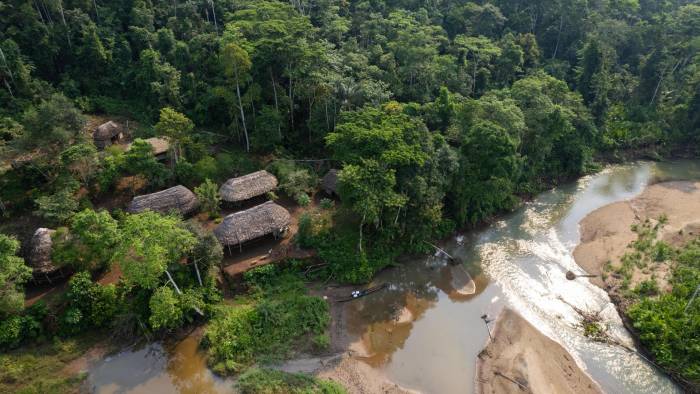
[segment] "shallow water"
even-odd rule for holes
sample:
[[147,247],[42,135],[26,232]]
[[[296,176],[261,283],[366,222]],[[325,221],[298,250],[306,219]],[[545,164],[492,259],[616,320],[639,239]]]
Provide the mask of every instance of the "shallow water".
[[[563,344],[607,393],[670,393],[679,391],[673,383],[639,357],[620,348],[593,342],[584,337],[577,327],[578,316],[567,303],[586,310],[600,311],[614,336],[628,346],[632,343],[606,293],[583,279],[569,281],[565,279],[566,271],[582,272],[571,255],[579,240],[578,224],[588,213],[609,203],[633,197],[650,183],[667,180],[700,179],[700,165],[696,162],[683,161],[671,163],[643,163],[611,167],[600,173],[544,193],[482,231],[456,237],[444,246],[447,252],[464,262],[464,268],[474,276],[478,293],[469,297],[455,297],[449,282],[444,281],[445,260],[435,256],[412,261],[401,267],[383,272],[374,282],[391,282],[391,290],[354,302],[348,330],[361,337],[370,364],[383,369],[390,379],[405,387],[432,393],[470,393],[474,391],[476,357],[485,344],[488,336],[482,314],[494,319],[505,304],[511,306],[543,332]],[[410,323],[396,323],[397,312],[407,305],[416,319]]]
[[129,349],[108,357],[101,361],[91,368],[86,382],[90,391],[99,394],[134,393],[147,393],[151,394],[168,393],[198,394],[233,393],[232,382],[215,376],[207,367],[203,354],[198,351],[199,337],[191,336],[173,345],[164,345],[160,343],[152,343],[142,347]]
[[[601,311],[610,329],[621,342],[632,343],[606,293],[583,279],[569,281],[564,278],[566,270],[581,271],[573,260],[572,252],[579,240],[578,222],[590,212],[609,203],[630,198],[641,192],[647,184],[663,180],[700,179],[700,162],[683,161],[671,163],[642,163],[608,168],[602,172],[544,193],[485,229],[454,238],[441,246],[464,264],[452,267],[444,258],[433,256],[413,259],[398,267],[382,272],[373,282],[390,284],[389,288],[348,304],[348,331],[361,339],[366,354],[362,359],[402,386],[430,393],[473,393],[476,357],[488,337],[482,314],[494,319],[505,304],[511,306],[542,331],[562,344],[608,393],[671,393],[679,391],[668,379],[637,356],[620,348],[589,341],[576,327],[578,316],[565,301],[582,309]],[[196,351],[196,339],[190,337],[171,349],[154,343],[142,349],[125,351],[102,361],[89,371],[88,384],[96,393],[226,393],[231,391],[231,382],[216,378],[207,368],[201,354]],[[467,271],[474,280],[475,287],[471,289],[462,270]]]

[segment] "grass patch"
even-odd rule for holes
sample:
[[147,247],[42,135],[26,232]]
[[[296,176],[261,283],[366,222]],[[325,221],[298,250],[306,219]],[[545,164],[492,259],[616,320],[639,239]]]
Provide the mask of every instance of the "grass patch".
[[42,394],[61,393],[77,393],[86,375],[73,375],[65,371],[66,366],[72,361],[78,358],[98,342],[104,340],[104,335],[100,333],[85,333],[82,337],[66,340],[56,340],[38,345],[26,346],[0,355],[0,392],[5,393]]
[[306,295],[306,289],[302,280],[293,268],[284,269],[274,265],[267,265],[248,272],[244,277],[249,289],[248,294],[239,297],[237,306],[223,305],[218,308],[205,333],[203,343],[208,349],[210,363],[215,371],[220,374],[238,373],[254,363],[277,361],[291,356],[296,345],[302,343],[313,344],[316,348],[328,345],[328,341],[324,338],[330,319],[328,304],[319,297]]
[[241,375],[236,385],[242,394],[341,394],[346,393],[345,389],[337,383],[331,381],[318,379],[314,377],[304,374],[293,374],[280,371],[265,369],[252,368]]

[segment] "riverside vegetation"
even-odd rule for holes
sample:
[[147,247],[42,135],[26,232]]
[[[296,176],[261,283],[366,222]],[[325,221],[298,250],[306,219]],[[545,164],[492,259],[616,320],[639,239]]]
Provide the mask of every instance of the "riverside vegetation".
[[[641,341],[654,357],[657,363],[693,387],[700,386],[700,352],[698,347],[700,343],[700,305],[697,299],[691,301],[691,297],[700,286],[700,238],[695,238],[676,248],[661,240],[657,240],[658,229],[666,223],[663,216],[657,221],[652,222],[648,220],[633,227],[639,238],[630,245],[632,250],[623,256],[621,266],[615,269],[607,268],[608,274],[616,274],[621,276],[622,282],[623,311],[631,321]],[[635,269],[651,273],[651,277],[640,281],[632,288],[630,284]],[[654,267],[664,263],[669,265],[670,277],[662,279],[657,277]],[[660,287],[659,280],[664,284]]]
[[[401,254],[427,251],[427,242],[514,208],[523,197],[594,170],[605,160],[697,154],[700,118],[700,6],[686,1],[630,1],[535,0],[525,6],[512,0],[434,2],[338,0],[280,2],[272,0],[159,1],[7,1],[0,4],[0,343],[4,371],[23,371],[24,358],[36,343],[53,348],[65,362],[79,353],[60,345],[105,329],[127,338],[173,332],[186,325],[211,321],[206,336],[214,367],[220,372],[240,372],[278,349],[284,354],[301,339],[322,347],[329,314],[323,300],[306,295],[292,271],[251,273],[245,294],[233,304],[225,303],[215,277],[224,252],[199,217],[189,218],[151,213],[127,214],[122,209],[132,196],[180,184],[196,190],[205,215],[216,221],[220,208],[215,186],[230,177],[266,167],[280,179],[281,193],[303,206],[309,205],[320,174],[332,167],[339,169],[337,202],[300,218],[298,244],[313,249],[326,264],[317,276],[342,282],[363,283]],[[677,352],[669,314],[687,300],[698,266],[680,261],[685,252],[673,252],[682,267],[672,294],[643,300],[630,313],[656,357],[670,365],[682,358],[682,375],[697,379],[698,357]],[[25,287],[34,286],[20,247],[37,227],[55,228],[53,262],[73,274],[62,293],[25,307]],[[4,372],[0,387],[9,391],[47,392],[46,379],[58,379],[66,385],[51,390],[63,393],[78,382],[54,368],[44,376]],[[114,145],[99,152],[89,135],[98,120],[118,119],[134,140],[129,151]],[[247,374],[247,390],[258,391],[251,379],[333,393],[324,383],[256,371]],[[166,162],[157,160],[144,138],[167,137],[171,145]],[[99,282],[117,266],[122,274],[116,283]],[[269,275],[270,284],[261,284],[255,277]]]

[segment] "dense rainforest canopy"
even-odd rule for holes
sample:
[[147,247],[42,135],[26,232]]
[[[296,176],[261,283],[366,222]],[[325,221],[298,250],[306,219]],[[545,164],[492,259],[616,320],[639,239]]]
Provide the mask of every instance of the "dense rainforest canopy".
[[[426,242],[515,207],[521,198],[597,168],[597,161],[698,153],[700,138],[700,5],[688,0],[434,0],[289,0],[0,0],[0,219],[8,224],[30,216],[44,227],[57,228],[53,258],[57,264],[94,272],[120,262],[125,280],[121,287],[98,286],[84,273],[71,280],[65,317],[58,323],[66,333],[108,324],[115,315],[139,328],[170,329],[200,315],[213,313],[209,305],[219,300],[213,278],[194,276],[189,265],[173,264],[180,260],[200,261],[202,273],[221,262],[222,250],[210,233],[179,218],[148,213],[125,215],[119,198],[181,184],[195,190],[203,211],[215,218],[219,205],[217,182],[265,167],[280,178],[280,191],[305,207],[320,175],[330,168],[338,169],[338,209],[330,213],[300,217],[297,243],[315,249],[328,266],[326,273],[338,281],[363,282],[401,253],[427,250]],[[41,309],[22,313],[22,286],[31,276],[17,256],[20,246],[15,237],[0,235],[0,281],[3,289],[0,315],[5,333],[30,332],[34,316],[43,316]],[[124,122],[134,140],[129,149],[98,149],[92,142],[93,119]],[[157,160],[146,138],[167,137],[169,161]],[[0,345],[15,345],[20,334],[0,339]],[[169,282],[180,282],[183,292],[165,286]]]

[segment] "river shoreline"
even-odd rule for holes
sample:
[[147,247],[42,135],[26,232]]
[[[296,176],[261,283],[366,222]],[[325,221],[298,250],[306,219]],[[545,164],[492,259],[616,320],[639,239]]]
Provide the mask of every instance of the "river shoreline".
[[[679,247],[700,234],[700,182],[682,181],[670,181],[650,185],[637,196],[631,199],[606,205],[587,215],[580,223],[581,241],[573,252],[576,263],[586,272],[597,276],[590,279],[591,283],[606,291],[617,310],[624,325],[630,333],[640,351],[653,360],[653,356],[644,348],[639,340],[639,336],[627,315],[627,310],[634,301],[624,293],[650,278],[657,282],[661,292],[670,292],[669,280],[672,270],[670,263],[662,261],[645,268],[633,267],[633,272],[627,282],[615,271],[622,265],[621,260],[625,254],[635,251],[630,244],[638,239],[638,234],[633,230],[633,226],[646,226],[659,229],[655,239],[664,241],[674,247]],[[670,377],[680,385],[686,387],[687,383],[673,374],[661,368]]]

